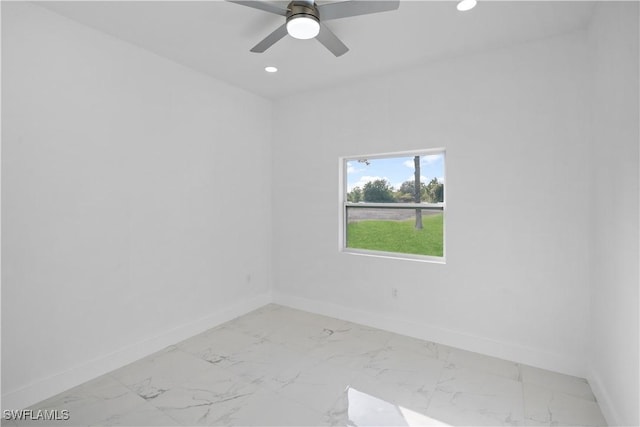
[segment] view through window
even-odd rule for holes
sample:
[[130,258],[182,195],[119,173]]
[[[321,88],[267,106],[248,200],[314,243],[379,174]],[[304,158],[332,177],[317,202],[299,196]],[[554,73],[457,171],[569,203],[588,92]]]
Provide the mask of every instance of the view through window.
[[444,259],[445,172],[445,152],[441,149],[383,155],[374,155],[343,159],[344,176],[343,187],[344,201],[343,222],[344,250],[354,252],[380,252],[395,256],[413,255],[410,258],[419,257]]

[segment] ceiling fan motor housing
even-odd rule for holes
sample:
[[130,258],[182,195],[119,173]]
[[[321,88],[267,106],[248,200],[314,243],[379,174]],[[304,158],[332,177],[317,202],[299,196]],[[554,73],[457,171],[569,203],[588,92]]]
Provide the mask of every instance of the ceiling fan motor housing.
[[287,9],[286,20],[288,22],[293,19],[301,17],[307,17],[313,19],[317,22],[321,21],[320,20],[318,10],[314,2],[292,1]]

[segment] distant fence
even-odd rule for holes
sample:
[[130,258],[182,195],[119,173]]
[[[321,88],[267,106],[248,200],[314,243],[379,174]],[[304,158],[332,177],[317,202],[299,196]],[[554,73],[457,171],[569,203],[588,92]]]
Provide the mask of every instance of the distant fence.
[[[415,210],[413,209],[374,208],[359,208],[347,208],[347,212],[348,222],[352,222],[364,220],[397,220],[397,221],[415,218]],[[441,214],[441,212],[439,211],[428,210],[422,209],[422,216]]]

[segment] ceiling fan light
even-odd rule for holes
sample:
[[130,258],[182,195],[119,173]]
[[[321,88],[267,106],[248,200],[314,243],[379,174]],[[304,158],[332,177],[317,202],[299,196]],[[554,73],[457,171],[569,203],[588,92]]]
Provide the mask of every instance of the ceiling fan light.
[[457,10],[460,11],[467,11],[472,9],[476,6],[477,2],[477,0],[461,0],[457,5]]
[[315,37],[319,34],[320,26],[318,21],[309,15],[304,16],[299,16],[289,19],[286,26],[288,34],[293,37],[299,39],[310,39]]

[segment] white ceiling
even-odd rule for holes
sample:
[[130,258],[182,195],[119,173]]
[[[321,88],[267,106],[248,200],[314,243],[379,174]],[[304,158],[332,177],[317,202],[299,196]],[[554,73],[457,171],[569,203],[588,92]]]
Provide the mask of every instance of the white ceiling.
[[[462,13],[456,10],[456,1],[403,1],[397,11],[328,21],[327,25],[351,50],[337,59],[316,40],[297,40],[287,36],[263,54],[250,53],[249,49],[282,23],[284,18],[248,7],[222,1],[93,1],[41,2],[37,4],[214,77],[268,98],[275,99],[302,91],[336,85],[369,75],[378,74],[445,57],[504,46],[573,31],[587,26],[595,3],[584,1],[480,1],[474,10]],[[268,65],[276,65],[280,71],[274,74],[265,73],[264,67]]]

